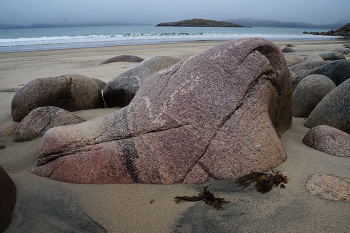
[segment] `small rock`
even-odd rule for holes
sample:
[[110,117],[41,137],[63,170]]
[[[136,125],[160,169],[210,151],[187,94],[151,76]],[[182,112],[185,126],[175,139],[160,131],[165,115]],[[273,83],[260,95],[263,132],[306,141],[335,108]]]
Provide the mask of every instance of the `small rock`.
[[310,193],[328,200],[337,201],[350,201],[350,179],[345,177],[340,177],[323,173],[319,173],[321,174],[316,174],[311,176],[308,180],[306,186]]
[[20,122],[16,130],[15,135],[14,141],[17,142],[27,141],[43,136],[48,129],[55,127],[60,126],[80,123],[85,121],[85,120],[72,113],[60,108],[52,106],[48,106],[46,107],[40,107],[33,110]]
[[7,122],[3,125],[0,127],[0,136],[7,136],[14,135],[16,131],[16,129],[19,123],[14,121],[9,121]]
[[142,62],[144,59],[140,57],[131,55],[118,55],[120,56],[116,56],[106,60],[100,63],[100,65],[102,64],[106,64],[116,62]]
[[302,141],[304,144],[315,149],[335,156],[342,157],[350,157],[350,135],[342,131],[330,126],[324,125],[318,125],[310,130],[304,137]]
[[323,53],[318,56],[320,56],[325,60],[344,60],[346,59],[344,55],[342,53],[338,52],[325,52],[327,53]]
[[287,53],[294,52],[296,51],[290,47],[284,47],[282,50],[283,53]]

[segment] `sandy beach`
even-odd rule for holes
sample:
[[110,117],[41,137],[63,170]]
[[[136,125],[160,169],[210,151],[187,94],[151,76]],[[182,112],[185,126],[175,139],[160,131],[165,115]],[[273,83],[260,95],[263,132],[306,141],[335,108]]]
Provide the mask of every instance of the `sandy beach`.
[[[341,202],[331,201],[312,195],[306,188],[307,179],[314,174],[323,173],[350,178],[350,158],[337,157],[315,150],[303,144],[301,140],[310,129],[303,126],[305,118],[293,118],[293,125],[281,138],[288,155],[288,160],[276,168],[290,179],[285,189],[275,188],[265,194],[257,193],[252,186],[242,190],[236,186],[232,180],[217,181],[203,184],[148,185],[144,184],[85,185],[59,182],[31,174],[28,170],[36,164],[41,138],[26,142],[13,142],[14,136],[0,136],[0,144],[7,147],[0,150],[0,165],[7,171],[17,187],[17,201],[12,222],[5,233],[22,232],[187,232],[341,232],[350,232],[350,202]],[[118,55],[134,55],[145,59],[157,55],[172,56],[183,59],[216,45],[222,42],[193,42],[185,43],[141,45],[27,52],[7,53],[0,53],[0,126],[11,120],[11,102],[16,90],[34,78],[55,76],[66,74],[79,74],[102,80],[106,83],[121,72],[137,64],[130,62],[117,62],[103,65],[99,65],[102,61]],[[311,54],[318,54],[344,48],[343,45],[350,42],[342,40],[327,40],[323,41],[275,41],[277,45],[282,48],[288,44],[293,44],[296,51],[285,56],[297,56],[301,58]],[[174,202],[174,196],[196,196],[207,184],[216,197],[222,197],[231,202],[224,205],[223,210],[218,210],[202,202]],[[73,112],[87,121],[114,111],[119,108],[107,108]]]

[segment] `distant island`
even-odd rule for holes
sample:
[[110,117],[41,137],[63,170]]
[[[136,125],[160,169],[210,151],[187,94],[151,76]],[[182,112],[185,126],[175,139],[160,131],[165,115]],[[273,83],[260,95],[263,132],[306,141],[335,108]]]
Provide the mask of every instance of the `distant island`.
[[194,18],[196,19],[185,20],[174,22],[172,22],[160,23],[155,26],[161,27],[163,26],[182,27],[243,27],[243,26],[233,23],[229,22],[217,21],[213,20],[209,20]]

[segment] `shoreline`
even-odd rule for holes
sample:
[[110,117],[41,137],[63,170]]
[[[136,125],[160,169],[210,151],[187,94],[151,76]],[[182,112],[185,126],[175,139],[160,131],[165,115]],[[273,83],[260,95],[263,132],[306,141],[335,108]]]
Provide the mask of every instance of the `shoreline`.
[[[211,39],[195,40],[185,40],[161,40],[157,41],[149,40],[140,41],[136,44],[133,42],[128,41],[108,42],[83,42],[77,43],[55,44],[29,45],[16,46],[10,47],[0,47],[0,54],[7,53],[26,52],[47,51],[56,50],[79,49],[92,48],[115,47],[121,46],[148,45],[175,44],[192,43],[199,43],[203,42],[206,43],[210,43],[215,42],[222,43],[230,40],[224,39],[217,39],[209,40]],[[284,38],[270,36],[266,39],[276,42],[291,41],[295,42],[306,41],[321,41],[348,40],[342,37],[334,36],[324,36],[317,38],[302,39],[290,37]],[[237,39],[242,37],[236,37],[231,40]]]
[[[153,185],[145,184],[119,184],[97,185],[64,183],[31,174],[28,170],[36,164],[42,138],[24,142],[13,142],[14,136],[0,136],[0,145],[6,145],[5,149],[0,149],[0,164],[7,171],[17,187],[17,201],[12,222],[5,233],[18,232],[26,223],[28,228],[24,232],[59,232],[65,229],[74,229],[75,224],[85,225],[85,220],[104,228],[108,232],[276,232],[311,232],[349,232],[350,202],[338,202],[326,200],[310,194],[306,187],[307,178],[316,173],[323,173],[350,178],[349,158],[332,156],[306,146],[301,140],[309,129],[303,126],[305,118],[293,118],[292,127],[280,138],[289,158],[276,168],[290,178],[285,189],[275,188],[270,192],[265,194],[256,193],[252,186],[242,190],[234,185],[233,180],[221,180],[200,184]],[[102,61],[118,55],[135,55],[146,59],[152,56],[161,55],[173,56],[183,59],[223,42],[212,42],[197,42],[136,45],[90,48],[5,53],[0,53],[0,89],[18,88],[35,78],[77,73],[107,82],[123,71],[137,64],[130,62],[117,62],[103,65],[99,65]],[[296,51],[284,55],[289,56],[305,57],[310,54],[316,54],[342,48],[346,40],[326,40],[324,41],[274,41],[281,49],[288,44],[293,44]],[[202,202],[190,202],[174,203],[174,196],[197,195],[205,185],[211,185],[208,189],[218,197],[223,197],[232,203],[224,205],[223,210],[217,210]],[[0,126],[11,120],[11,102],[15,92],[0,91]],[[118,107],[101,109],[85,110],[74,112],[78,116],[88,120],[116,111]]]

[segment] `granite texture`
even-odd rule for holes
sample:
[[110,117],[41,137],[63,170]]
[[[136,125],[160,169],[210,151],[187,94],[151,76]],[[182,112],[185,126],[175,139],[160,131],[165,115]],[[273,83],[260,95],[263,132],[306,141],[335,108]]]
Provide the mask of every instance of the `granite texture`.
[[29,114],[29,112],[38,107],[51,106],[59,107],[69,111],[73,111],[98,108],[103,108],[104,104],[101,92],[99,87],[94,80],[82,75],[74,74],[67,75],[63,75],[54,77],[38,78],[31,81],[24,85],[15,95],[12,101],[11,108],[12,120],[20,122],[23,118]]
[[279,137],[290,128],[292,120],[292,85],[289,72],[282,52],[274,43],[261,38],[246,38],[223,43],[186,59],[149,77],[142,85],[129,105],[115,112],[99,118],[76,125],[59,127],[48,130],[43,138],[37,166],[31,169],[32,173],[61,181],[77,183],[151,183],[162,184],[185,183],[200,183],[218,179],[234,179],[255,171],[265,171],[277,166],[287,159],[287,155]]

